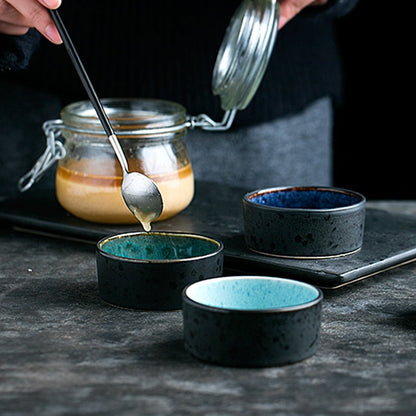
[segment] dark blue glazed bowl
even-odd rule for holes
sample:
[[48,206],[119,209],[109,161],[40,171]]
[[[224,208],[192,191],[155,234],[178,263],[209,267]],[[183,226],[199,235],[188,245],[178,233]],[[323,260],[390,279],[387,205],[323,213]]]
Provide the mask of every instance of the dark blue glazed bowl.
[[364,233],[366,200],[364,196],[356,192],[340,188],[326,187],[281,187],[253,191],[246,194],[243,199],[243,205],[245,240],[249,249],[262,254],[293,258],[324,258],[350,254],[359,251],[362,245]]
[[209,237],[195,234],[168,232],[139,232],[114,235],[100,240],[97,245],[96,256],[99,295],[105,301],[116,306],[135,309],[154,310],[167,310],[180,309],[182,305],[181,293],[184,287],[196,281],[223,275],[223,243]]
[[282,278],[254,276],[233,276],[211,279],[190,285],[183,291],[183,311],[184,341],[186,350],[199,359],[222,365],[244,367],[259,367],[283,365],[300,361],[314,354],[317,350],[320,329],[322,293],[319,289],[305,283]]

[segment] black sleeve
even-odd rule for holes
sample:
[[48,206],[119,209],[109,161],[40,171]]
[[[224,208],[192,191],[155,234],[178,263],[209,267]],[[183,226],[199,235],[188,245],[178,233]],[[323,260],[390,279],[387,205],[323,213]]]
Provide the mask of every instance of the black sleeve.
[[34,52],[38,47],[41,36],[35,29],[30,29],[25,35],[19,36],[11,36],[0,34],[0,71],[2,72],[19,70],[27,68],[27,67]]

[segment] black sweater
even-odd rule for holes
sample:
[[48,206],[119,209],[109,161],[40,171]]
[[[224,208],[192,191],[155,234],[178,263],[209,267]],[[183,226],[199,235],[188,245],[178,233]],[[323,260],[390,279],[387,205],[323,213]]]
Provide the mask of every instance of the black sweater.
[[[176,101],[184,105],[190,114],[206,113],[215,118],[220,118],[222,113],[218,98],[211,94],[211,78],[216,56],[227,26],[239,0],[182,1],[160,0],[147,1],[139,0],[91,0],[80,2],[66,0],[60,8],[60,12],[99,96],[104,97],[128,96],[160,98]],[[237,115],[236,123],[249,124],[283,116],[300,110],[315,99],[328,95],[339,101],[342,91],[341,67],[333,31],[334,19],[348,13],[359,0],[334,0],[325,7],[311,7],[306,9],[280,32],[265,76],[256,95],[248,108]],[[50,44],[33,30],[23,37],[0,36],[0,78],[21,82],[44,91],[48,91],[58,95],[64,104],[87,97],[63,47]]]

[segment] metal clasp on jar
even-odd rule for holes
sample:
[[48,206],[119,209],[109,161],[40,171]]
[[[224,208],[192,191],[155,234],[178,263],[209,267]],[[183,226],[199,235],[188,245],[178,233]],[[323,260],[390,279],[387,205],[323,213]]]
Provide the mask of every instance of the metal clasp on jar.
[[234,109],[225,111],[223,118],[220,122],[216,122],[209,117],[209,116],[205,114],[201,114],[197,116],[189,116],[187,122],[187,127],[192,128],[198,127],[204,130],[211,131],[223,131],[228,130],[231,126],[233,122],[238,109]]
[[65,157],[66,151],[62,142],[56,139],[61,135],[61,128],[63,124],[63,120],[52,120],[46,121],[43,125],[43,130],[46,136],[46,148],[43,154],[39,158],[31,170],[18,180],[18,187],[21,192],[27,191],[34,183],[38,181],[49,168],[57,161]]

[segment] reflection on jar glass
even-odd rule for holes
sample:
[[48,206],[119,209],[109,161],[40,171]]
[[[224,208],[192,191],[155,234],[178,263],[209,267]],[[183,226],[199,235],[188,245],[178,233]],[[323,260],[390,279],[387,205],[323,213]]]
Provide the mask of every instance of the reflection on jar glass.
[[[194,180],[192,168],[184,141],[186,114],[185,108],[178,104],[159,100],[129,99],[107,99],[102,102],[127,158],[130,171],[138,171],[150,177],[157,184],[162,196],[164,207],[159,220],[167,219],[179,213],[189,205],[194,195]],[[58,201],[67,211],[80,218],[95,222],[124,224],[138,222],[125,205],[121,195],[122,170],[111,146],[91,105],[87,100],[71,104],[62,110],[62,134],[65,139],[66,156],[59,161],[56,176],[56,192]]]

